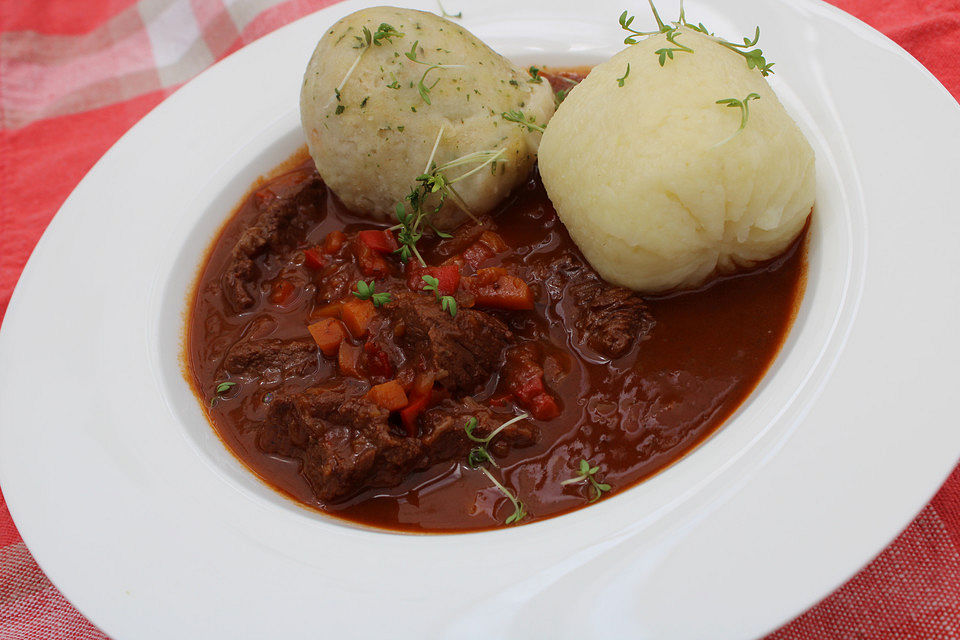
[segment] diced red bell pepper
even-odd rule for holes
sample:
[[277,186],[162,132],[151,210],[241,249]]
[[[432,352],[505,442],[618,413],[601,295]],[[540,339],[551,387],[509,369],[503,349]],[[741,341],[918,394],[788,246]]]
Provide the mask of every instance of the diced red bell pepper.
[[366,354],[366,368],[369,375],[376,376],[389,377],[393,375],[394,370],[387,354],[376,343],[367,341],[364,346],[364,350]]
[[399,247],[393,233],[387,230],[363,230],[358,233],[358,239],[372,250],[382,254],[389,254],[394,252]]
[[454,265],[445,265],[447,266],[428,267],[426,271],[430,275],[434,277],[438,280],[438,290],[441,295],[451,295],[455,294],[459,286],[460,280],[460,271],[458,267]]
[[327,258],[316,248],[309,248],[304,251],[304,265],[311,269],[318,270],[323,268],[327,263]]
[[474,277],[464,277],[464,287],[475,296],[477,305],[508,310],[530,310],[534,308],[533,294],[529,287],[521,278],[507,273],[505,269],[497,267],[479,269]]
[[425,274],[437,278],[440,295],[454,295],[458,290],[461,278],[459,267],[453,263],[435,267],[423,267],[413,261],[409,261],[406,270],[408,287],[413,291],[423,291],[426,285],[422,278]]
[[322,251],[327,254],[333,254],[339,252],[347,240],[346,234],[343,232],[338,230],[329,233],[324,240],[322,247]]
[[371,248],[365,243],[358,240],[355,244],[354,249],[357,259],[357,263],[362,273],[367,277],[382,278],[390,274],[390,270],[389,265],[381,254]]
[[535,419],[542,420],[548,420],[556,417],[560,415],[560,410],[555,399],[547,393],[542,393],[532,398],[528,406],[531,414]]
[[282,278],[273,283],[269,297],[270,302],[276,305],[281,306],[288,304],[292,299],[295,292],[296,288],[288,279]]
[[529,370],[516,379],[511,381],[511,390],[516,397],[523,402],[528,403],[538,396],[544,394],[545,390],[542,377],[543,373],[539,368],[536,370]]
[[510,394],[538,420],[547,420],[556,417],[561,413],[556,400],[548,391],[544,382],[544,370],[537,360],[539,352],[535,349],[527,346],[523,346],[512,351],[507,354],[507,362],[504,372],[505,385]]
[[417,422],[420,415],[426,410],[430,403],[432,395],[430,391],[423,393],[414,391],[409,403],[400,412],[401,421],[404,426],[408,436],[413,437],[417,435]]

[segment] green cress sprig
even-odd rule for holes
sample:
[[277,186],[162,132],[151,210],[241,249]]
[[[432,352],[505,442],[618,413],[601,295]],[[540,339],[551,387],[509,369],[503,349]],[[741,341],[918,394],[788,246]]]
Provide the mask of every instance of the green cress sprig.
[[717,100],[715,104],[725,105],[731,108],[739,108],[741,111],[741,120],[739,128],[729,137],[716,145],[717,146],[724,144],[743,131],[747,123],[749,116],[749,109],[748,104],[750,100],[758,100],[762,97],[756,93],[750,93],[742,100],[735,98],[729,98]]
[[361,280],[356,283],[356,290],[350,292],[360,300],[371,300],[375,307],[379,307],[390,302],[391,298],[390,293],[375,293],[375,281],[370,281],[370,283]]
[[222,396],[227,391],[238,384],[235,382],[229,381],[225,381],[220,383],[216,386],[214,395],[211,398],[210,405],[211,409]]
[[529,417],[529,413],[524,413],[505,422],[485,437],[482,438],[473,434],[479,424],[475,417],[470,417],[464,427],[466,434],[470,440],[479,444],[479,446],[473,448],[468,456],[468,461],[471,466],[475,468],[484,462],[488,461],[497,466],[487,448],[491,441],[506,428]]
[[619,88],[624,86],[626,80],[630,73],[630,65],[628,62],[625,72],[623,76],[617,79],[618,84]]
[[619,17],[620,26],[630,34],[624,39],[624,43],[630,45],[636,44],[644,37],[657,34],[665,34],[666,40],[675,46],[656,50],[661,67],[665,65],[667,58],[672,60],[674,51],[694,53],[691,49],[675,41],[682,26],[698,32],[724,47],[744,57],[749,69],[758,69],[764,77],[773,73],[773,64],[766,61],[760,48],[756,48],[760,35],[760,30],[757,26],[753,39],[743,37],[743,44],[734,43],[717,36],[708,30],[702,22],[695,25],[687,21],[682,3],[679,18],[676,22],[664,23],[659,14],[652,0],[648,1],[658,26],[656,31],[638,31],[631,26],[636,16],[630,16],[626,10]]
[[558,90],[555,94],[555,105],[557,108],[561,104],[573,87],[580,83],[579,82],[566,77],[560,76],[560,79],[566,82],[572,86],[565,89]]
[[535,66],[531,66],[528,68],[528,72],[531,77],[528,80],[528,82],[538,84],[542,84],[543,78],[541,75],[541,69]]
[[[687,21],[682,1],[678,21],[664,24],[652,0],[648,1],[658,26],[656,31],[638,31],[631,26],[636,16],[630,16],[626,10],[619,17],[620,27],[630,33],[623,41],[629,45],[638,44],[639,38],[657,34],[664,34],[668,42],[677,46],[658,49],[655,53],[659,56],[660,66],[664,66],[667,59],[673,60],[675,50],[694,54],[693,50],[676,42],[682,26],[698,32],[720,45],[740,55],[744,58],[749,69],[758,69],[763,77],[774,73],[773,69],[774,63],[767,62],[761,49],[756,47],[760,37],[760,29],[758,25],[752,39],[744,37],[743,44],[736,44],[715,35],[701,22],[695,25]],[[736,133],[714,146],[719,146],[727,142],[745,128],[749,114],[747,103],[752,99],[760,99],[759,95],[751,94],[742,100],[731,98],[718,100],[717,104],[741,108],[741,124]],[[619,87],[623,86],[629,71],[629,64],[626,74],[617,80]]]
[[589,482],[594,491],[594,496],[588,501],[592,503],[599,500],[603,493],[611,490],[611,485],[600,482],[594,477],[601,467],[592,465],[585,459],[581,459],[579,466],[579,475],[561,482],[561,485]]
[[510,491],[500,482],[484,467],[479,467],[480,471],[485,474],[488,478],[504,496],[510,500],[514,508],[514,512],[504,520],[505,525],[509,525],[517,523],[527,515],[525,505]]
[[487,462],[497,466],[487,447],[496,436],[509,426],[529,417],[526,412],[505,422],[486,436],[482,438],[473,434],[479,423],[475,417],[470,417],[464,427],[466,434],[470,440],[480,444],[470,451],[467,460],[470,468],[481,470],[503,495],[509,499],[514,508],[514,512],[505,520],[505,524],[510,525],[518,522],[527,515],[524,504],[483,466]]
[[457,313],[457,304],[455,298],[449,295],[442,296],[439,290],[439,281],[436,277],[428,275],[423,275],[422,279],[425,284],[422,290],[435,292],[437,302],[441,303],[441,309],[450,313],[451,317],[456,317]]
[[419,41],[415,41],[412,46],[409,52],[405,52],[405,56],[414,63],[427,66],[427,67],[418,83],[418,90],[421,97],[427,105],[431,105],[430,93],[433,88],[439,82],[439,78],[430,85],[426,84],[427,75],[432,71],[436,69],[440,70],[443,69],[464,68],[466,65],[458,64],[440,64],[430,63],[419,59],[417,49],[419,45]]
[[[427,266],[416,246],[423,234],[425,227],[430,227],[440,238],[448,238],[452,236],[437,229],[430,223],[430,217],[441,209],[448,197],[463,211],[476,221],[477,218],[453,186],[457,182],[467,178],[489,165],[492,171],[505,153],[506,149],[475,151],[438,166],[433,162],[445,128],[442,124],[423,173],[416,178],[416,182],[407,196],[396,205],[395,211],[398,223],[389,230],[398,232],[397,240],[400,246],[396,251],[404,263],[414,257],[423,266]],[[471,164],[477,165],[454,179],[447,178],[446,172],[452,169]],[[437,194],[436,204],[432,208],[426,201],[433,194]]]
[[[366,52],[373,46],[382,46],[384,42],[392,43],[392,38],[402,38],[405,34],[398,31],[393,26],[382,22],[373,34],[365,25],[362,29],[362,35],[353,37],[359,42],[353,47],[360,50],[356,58],[340,83],[335,89],[335,97],[337,104],[341,102],[341,92],[350,77]],[[335,113],[339,116],[345,109],[344,105],[338,104]]]
[[510,110],[512,111],[502,113],[501,117],[507,121],[516,123],[527,128],[529,132],[535,131],[544,132],[545,130],[545,125],[539,125],[535,123],[535,116],[527,117],[521,110]]
[[445,18],[462,19],[462,10],[456,14],[451,14],[446,11],[440,0],[437,0],[438,7],[440,8],[441,13],[441,17]]
[[[681,22],[671,23],[664,23],[661,18],[652,0],[649,0],[650,7],[657,23],[658,29],[654,31],[638,31],[630,27],[636,16],[629,16],[626,10],[621,14],[619,21],[621,28],[631,33],[624,40],[625,44],[632,45],[637,44],[641,38],[656,34],[664,34],[668,42],[675,46],[658,49],[655,53],[659,58],[660,66],[664,66],[667,59],[674,59],[674,52],[695,53],[692,49],[677,42],[676,38],[680,35]],[[683,12],[681,7],[681,17]]]

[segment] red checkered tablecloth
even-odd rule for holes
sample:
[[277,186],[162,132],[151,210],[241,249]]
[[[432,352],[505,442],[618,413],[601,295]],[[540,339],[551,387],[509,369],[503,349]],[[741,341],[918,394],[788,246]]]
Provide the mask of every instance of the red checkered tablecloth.
[[[337,0],[0,0],[0,319],[6,310],[14,285],[34,245],[59,206],[97,159],[132,125],[174,90],[212,63],[270,31]],[[960,638],[960,466],[932,500],[896,540],[854,578],[803,615],[769,636],[770,640],[826,638]],[[16,529],[0,493],[0,640],[45,639],[101,639],[105,636],[69,604],[37,566]],[[868,22],[911,52],[946,85],[955,97],[960,97],[960,0],[833,0],[834,4]]]

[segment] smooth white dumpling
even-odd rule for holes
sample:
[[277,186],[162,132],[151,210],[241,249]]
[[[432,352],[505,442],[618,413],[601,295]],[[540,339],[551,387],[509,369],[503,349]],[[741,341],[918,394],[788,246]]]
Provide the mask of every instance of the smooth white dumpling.
[[[714,273],[767,260],[783,252],[801,232],[814,204],[815,164],[814,151],[758,69],[749,69],[743,57],[693,29],[683,28],[676,39],[695,53],[678,52],[661,67],[656,50],[672,46],[661,33],[647,38],[594,68],[583,82],[571,91],[549,124],[540,146],[539,165],[544,185],[570,235],[595,269],[608,281],[640,291],[654,292],[696,286]],[[741,131],[742,110],[716,101],[731,98],[742,100],[751,95],[747,122]]]

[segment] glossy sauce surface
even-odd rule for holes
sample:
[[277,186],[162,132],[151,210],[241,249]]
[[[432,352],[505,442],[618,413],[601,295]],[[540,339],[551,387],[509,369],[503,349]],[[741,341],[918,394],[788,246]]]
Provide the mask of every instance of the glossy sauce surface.
[[[611,361],[573,340],[563,324],[573,302],[563,293],[568,284],[560,272],[534,282],[530,275],[570,257],[582,260],[535,175],[495,213],[490,224],[512,249],[487,263],[529,278],[537,298],[535,311],[498,314],[519,337],[540,342],[550,354],[545,369],[562,410],[560,417],[538,423],[542,435],[538,443],[497,459],[502,481],[524,501],[530,522],[586,506],[593,493],[587,485],[560,483],[577,475],[577,463],[584,458],[601,468],[598,477],[613,488],[606,496],[623,491],[670,464],[708,436],[744,402],[773,361],[786,336],[803,291],[805,263],[805,234],[781,257],[743,273],[718,278],[696,291],[645,298],[655,326],[624,356]],[[268,377],[243,382],[223,395],[209,411],[215,430],[234,453],[267,483],[308,506],[360,523],[403,531],[461,531],[500,527],[513,508],[485,476],[456,459],[413,474],[396,488],[367,490],[343,502],[328,505],[319,501],[299,473],[299,462],[263,453],[256,444],[256,432],[265,419],[271,398],[280,390],[304,390],[340,375],[322,355],[316,372],[284,380]],[[220,274],[240,233],[258,213],[253,195],[242,204],[217,241],[199,279],[194,307],[189,320],[188,361],[192,381],[200,398],[209,402],[219,381],[218,368],[227,350],[241,337],[305,338],[317,290],[299,252],[282,259],[268,254],[259,261],[264,287],[254,308],[239,315],[227,305],[220,287]],[[316,204],[319,221],[308,233],[302,246],[318,245],[330,231],[384,228],[348,212],[327,189]],[[282,273],[297,286],[295,298],[282,306],[270,303],[268,283]],[[278,190],[314,172],[309,162],[277,179]],[[437,264],[446,255],[444,246],[425,239],[422,244],[428,263]],[[483,403],[497,393],[496,379],[474,398]]]

